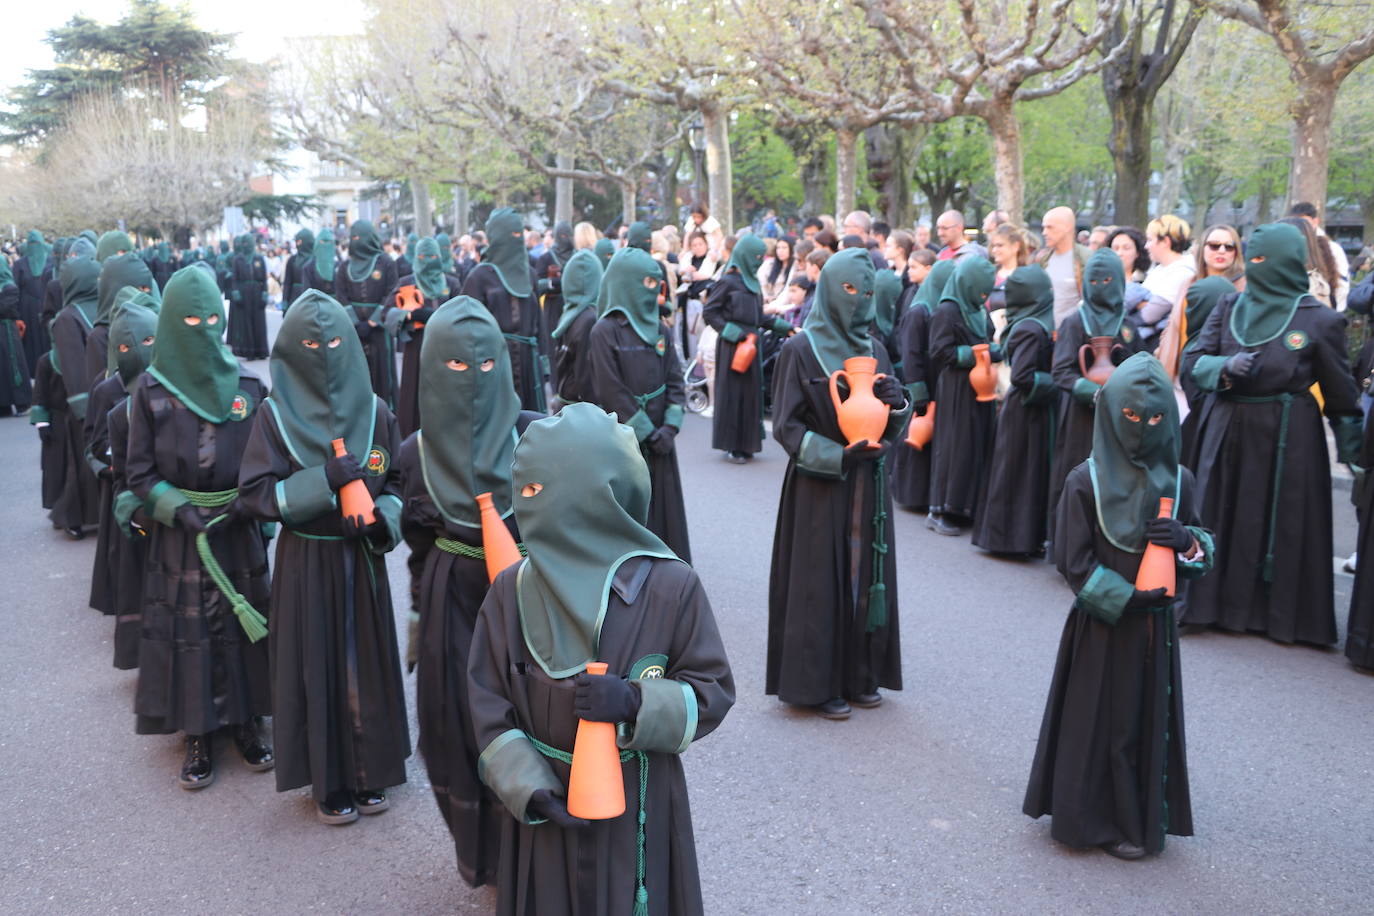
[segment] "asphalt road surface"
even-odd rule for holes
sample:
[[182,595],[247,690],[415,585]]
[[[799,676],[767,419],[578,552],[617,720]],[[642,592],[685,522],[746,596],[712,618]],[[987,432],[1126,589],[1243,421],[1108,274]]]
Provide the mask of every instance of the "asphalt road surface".
[[[922,516],[898,511],[895,522],[906,689],[845,722],[826,721],[763,696],[767,584],[776,502],[786,459],[773,442],[749,467],[730,466],[709,449],[709,421],[690,416],[678,441],[697,567],[713,603],[735,671],[739,701],[720,729],[685,754],[707,913],[718,914],[1109,913],[1271,913],[1370,912],[1374,899],[1374,681],[1351,668],[1338,651],[1285,647],[1262,638],[1213,634],[1186,637],[1182,645],[1187,737],[1196,837],[1172,839],[1158,858],[1132,863],[1060,847],[1049,838],[1048,820],[1032,821],[1019,812],[1069,593],[1050,565],[992,559],[959,540],[926,532]],[[276,794],[271,774],[250,774],[226,739],[217,748],[217,782],[197,794],[177,788],[181,737],[134,735],[132,708],[136,674],[111,667],[113,621],[86,607],[94,538],[75,543],[51,528],[39,505],[38,442],[24,419],[0,419],[0,567],[4,583],[0,606],[0,796],[8,813],[0,833],[0,908],[10,913],[481,913],[494,907],[494,892],[464,886],[418,757],[411,757],[408,783],[391,791],[391,811],[341,828],[317,823],[307,789]],[[1354,524],[1346,493],[1337,491],[1337,554],[1353,549]],[[404,549],[388,561],[399,629],[404,638]],[[1341,627],[1351,577],[1337,574]]]

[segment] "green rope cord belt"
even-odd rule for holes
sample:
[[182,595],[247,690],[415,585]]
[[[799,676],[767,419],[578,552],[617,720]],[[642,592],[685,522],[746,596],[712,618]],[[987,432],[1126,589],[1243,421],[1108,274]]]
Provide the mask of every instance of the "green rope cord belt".
[[1227,399],[1242,403],[1268,403],[1278,401],[1281,405],[1280,420],[1272,488],[1270,499],[1266,552],[1262,566],[1262,580],[1267,584],[1272,584],[1274,571],[1274,550],[1278,509],[1281,495],[1282,479],[1285,468],[1288,433],[1291,407],[1294,397],[1292,393],[1285,392],[1277,395],[1251,397],[1236,395],[1227,396]]
[[538,338],[532,336],[528,337],[510,333],[503,333],[503,337],[508,340],[522,343],[533,348],[538,346]]
[[871,567],[871,583],[868,594],[868,611],[866,623],[866,633],[888,625],[888,613],[885,580],[885,560],[890,548],[886,540],[885,482],[886,474],[885,468],[886,456],[874,462],[874,481],[875,513],[872,520],[873,537]]
[[[484,560],[486,555],[483,547],[470,545],[460,541],[436,536],[435,546],[446,553],[474,560]],[[522,542],[518,542],[516,546],[522,556],[527,556],[527,549]]]
[[531,336],[525,336],[503,332],[503,339],[524,344],[533,350],[537,359],[533,361],[532,367],[535,377],[532,381],[536,400],[535,409],[542,413],[547,412],[547,406],[544,389],[543,380],[540,376],[540,368],[547,369],[544,365],[546,358],[538,352],[539,341],[537,337]]
[[[648,893],[645,885],[646,855],[645,825],[647,820],[645,811],[648,775],[648,756],[643,750],[621,750],[619,759],[623,763],[633,758],[637,758],[639,771],[639,792],[637,822],[637,883],[633,911],[633,916],[648,916]],[[571,765],[572,761],[572,754],[547,744],[527,733],[527,736],[535,748],[544,755]]]
[[648,393],[640,395],[632,395],[634,400],[641,410],[646,408],[649,403],[661,395],[666,391],[666,382],[654,390]]
[[[252,606],[250,602],[237,591],[222,568],[214,557],[210,548],[208,530],[229,518],[228,514],[221,514],[206,522],[206,530],[196,534],[195,539],[196,550],[203,567],[217,588],[229,603],[250,643],[255,643],[267,634],[266,618]],[[191,505],[201,508],[223,508],[235,499],[238,493],[237,488],[219,491],[195,491],[178,488]]]

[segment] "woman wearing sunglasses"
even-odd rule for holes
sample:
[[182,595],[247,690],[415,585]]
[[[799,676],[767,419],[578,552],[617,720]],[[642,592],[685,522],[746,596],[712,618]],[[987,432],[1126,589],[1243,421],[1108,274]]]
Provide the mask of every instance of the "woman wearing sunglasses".
[[1195,264],[1196,276],[1199,280],[1211,277],[1221,277],[1231,282],[1239,292],[1245,289],[1244,268],[1240,236],[1235,228],[1226,224],[1217,224],[1208,228],[1203,236],[1203,243],[1195,249]]

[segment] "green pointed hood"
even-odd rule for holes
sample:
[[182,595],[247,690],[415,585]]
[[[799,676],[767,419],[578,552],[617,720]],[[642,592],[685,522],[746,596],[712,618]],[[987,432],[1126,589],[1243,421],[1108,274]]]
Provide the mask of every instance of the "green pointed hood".
[[942,260],[933,265],[926,278],[919,287],[911,305],[912,309],[922,305],[928,314],[932,314],[937,307],[944,289],[955,269],[955,262],[951,260]]
[[874,289],[874,325],[883,337],[890,335],[898,320],[897,307],[902,291],[901,279],[892,270],[881,270],[875,272]]
[[127,388],[150,364],[158,325],[160,304],[147,293],[140,292],[118,306],[111,322],[107,359],[107,373],[110,377],[117,373]]
[[596,307],[604,272],[600,259],[589,249],[582,249],[575,252],[564,265],[561,279],[563,303],[563,312],[551,336],[559,340],[582,311]]
[[428,320],[421,348],[419,393],[420,413],[425,422],[418,435],[421,468],[426,489],[443,516],[452,523],[479,529],[481,520],[475,496],[489,491],[502,518],[512,510],[511,465],[516,439],[514,428],[522,407],[514,388],[510,355],[500,328],[489,311],[477,300],[460,295],[443,304]]
[[439,247],[441,263],[445,273],[452,273],[454,266],[454,259],[451,239],[449,235],[445,233],[440,233],[434,238]]
[[153,254],[153,259],[159,263],[166,264],[170,261],[171,256],[170,247],[167,242],[161,241],[155,247]]
[[1119,331],[1124,319],[1125,272],[1119,256],[1109,248],[1103,248],[1096,251],[1089,259],[1084,269],[1082,281],[1083,300],[1078,310],[1082,320],[1085,334],[1089,337],[1100,336],[1115,337]]
[[443,298],[447,289],[447,279],[443,269],[441,255],[438,243],[434,239],[426,237],[418,242],[410,256],[415,283],[428,300],[437,301]]
[[[1090,466],[1099,526],[1112,545],[1129,552],[1141,553],[1146,546],[1145,529],[1149,521],[1158,515],[1160,497],[1173,498],[1177,509],[1180,434],[1178,412],[1172,382],[1159,360],[1147,353],[1137,353],[1119,365],[1097,395]],[[1149,423],[1153,417],[1161,418],[1154,426]],[[1129,410],[1136,420],[1126,416]]]
[[953,301],[958,307],[965,325],[972,333],[984,341],[989,340],[989,321],[985,303],[996,282],[996,269],[989,260],[979,257],[967,257],[957,262],[954,271],[940,295],[940,301]]
[[93,252],[97,249],[99,244],[99,238],[93,229],[85,229],[78,234],[78,238],[86,239],[92,247]]
[[[367,361],[352,321],[340,303],[319,290],[310,289],[297,298],[285,314],[273,347],[270,362],[272,390],[268,400],[291,456],[304,468],[320,466],[334,456],[331,440],[342,437],[349,453],[365,464],[372,446],[376,413],[376,397],[372,390]],[[303,341],[310,341],[318,345],[310,348]]]
[[755,294],[760,293],[760,284],[757,275],[765,256],[766,247],[762,239],[752,233],[748,233],[737,240],[724,273],[729,274],[732,270],[736,271],[746,287]]
[[112,229],[101,236],[96,244],[96,259],[102,263],[111,257],[123,252],[130,253],[134,251],[134,246],[131,238],[127,233]]
[[99,267],[99,261],[95,258],[96,250],[94,244],[84,236],[79,236],[71,242],[66,251],[66,260],[79,259],[83,258],[93,260]]
[[1185,305],[1185,321],[1187,338],[1191,341],[1200,333],[1208,318],[1221,298],[1237,291],[1233,282],[1225,277],[1214,276],[1197,280],[1190,285],[1187,291]]
[[221,239],[218,243],[218,250],[221,255],[228,254],[230,251],[230,246],[229,241],[225,239]]
[[332,230],[326,228],[321,230],[317,237],[313,252],[313,258],[316,272],[320,280],[326,282],[332,282],[336,268],[336,253],[335,246],[336,240]]
[[[872,356],[873,344],[869,331],[873,318],[873,297],[875,270],[872,260],[865,249],[845,249],[828,259],[820,272],[811,309],[803,325],[812,350],[827,376],[842,367],[846,359],[857,356]],[[853,288],[853,293],[845,289],[846,284]]]
[[226,322],[222,295],[214,278],[206,271],[195,266],[176,271],[169,280],[158,319],[156,335],[158,342],[148,372],[172,392],[185,406],[203,419],[216,424],[223,423],[228,417],[239,386],[239,365],[224,342]]
[[59,271],[59,279],[63,293],[63,306],[73,306],[89,328],[94,326],[99,310],[99,281],[102,267],[93,258],[87,257],[68,258]]
[[236,255],[239,255],[251,260],[256,252],[255,237],[250,233],[243,233],[235,238],[233,250]]
[[493,211],[485,225],[488,244],[483,260],[495,268],[506,290],[513,296],[519,298],[528,297],[531,293],[529,258],[524,244],[523,221],[511,208],[500,208]]
[[512,475],[516,520],[529,554],[518,570],[516,585],[521,626],[527,648],[550,678],[567,678],[580,672],[598,656],[600,635],[614,574],[626,560],[638,556],[677,559],[670,549],[646,527],[651,479],[633,430],[592,404],[578,403],[564,407],[558,415],[533,422],[515,447]]
[[627,228],[626,246],[639,249],[647,253],[651,251],[652,231],[649,223],[644,221],[635,221]]
[[370,220],[358,220],[353,223],[350,229],[347,269],[349,279],[355,282],[363,282],[373,273],[375,266],[383,251],[380,237]]
[[1027,265],[1016,268],[1007,278],[1004,284],[1006,325],[1002,337],[1004,341],[1009,339],[1015,325],[1022,321],[1029,320],[1037,322],[1052,336],[1055,330],[1053,310],[1054,299],[1052,282],[1047,272],[1038,265]]
[[35,229],[28,232],[24,250],[24,254],[28,261],[33,276],[37,277],[41,276],[46,267],[53,246],[46,242],[41,231]]
[[607,238],[601,238],[596,243],[593,250],[600,262],[604,270],[617,250],[614,242]]
[[416,232],[412,232],[407,235],[407,241],[405,251],[405,256],[408,260],[413,262],[416,255],[416,246],[419,241],[419,237]]
[[[649,254],[637,248],[626,247],[612,260],[601,281],[599,296],[604,296],[607,303],[603,317],[617,312],[625,315],[637,336],[647,344],[654,345],[661,340],[657,301],[662,273],[657,261]],[[646,281],[651,281],[652,285],[646,285]]]
[[304,258],[310,258],[315,248],[315,236],[313,232],[307,228],[303,228],[296,233],[294,238],[296,243],[296,254]]
[[1245,249],[1245,265],[1246,287],[1231,310],[1230,323],[1232,334],[1243,346],[1254,347],[1275,339],[1286,330],[1302,298],[1310,293],[1307,265],[1308,250],[1305,238],[1295,226],[1284,223],[1262,225],[1254,231]]
[[556,222],[553,231],[554,238],[552,252],[554,258],[559,266],[565,266],[574,253],[574,246],[573,229],[570,223],[564,219]]
[[54,279],[60,271],[61,266],[66,260],[67,253],[71,246],[72,239],[68,237],[60,237],[54,242],[53,247],[52,257],[54,261]]
[[99,308],[95,321],[95,325],[108,325],[112,316],[115,295],[125,286],[131,286],[150,293],[156,300],[161,298],[150,268],[137,254],[131,252],[104,260],[101,264],[99,279]]

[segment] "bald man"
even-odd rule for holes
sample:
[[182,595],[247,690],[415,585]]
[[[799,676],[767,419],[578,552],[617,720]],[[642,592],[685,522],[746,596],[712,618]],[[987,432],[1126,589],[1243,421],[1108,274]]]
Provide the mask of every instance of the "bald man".
[[988,257],[987,250],[977,243],[966,239],[965,230],[965,218],[959,210],[947,210],[938,217],[936,225],[936,232],[939,239],[944,246],[937,255],[938,260],[952,260],[956,262],[968,257]]
[[1075,242],[1076,218],[1073,210],[1063,206],[1050,209],[1042,217],[1042,232],[1045,245],[1036,255],[1036,260],[1050,276],[1054,295],[1054,316],[1056,327],[1077,307],[1081,299],[1081,280],[1084,267],[1090,254],[1086,247]]

